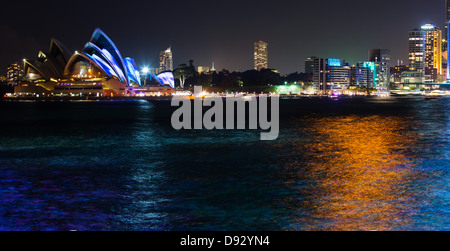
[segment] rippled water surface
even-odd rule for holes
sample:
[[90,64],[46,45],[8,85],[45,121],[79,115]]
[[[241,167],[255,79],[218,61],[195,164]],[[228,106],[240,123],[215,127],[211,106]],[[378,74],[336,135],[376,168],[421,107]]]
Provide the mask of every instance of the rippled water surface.
[[383,99],[370,98],[337,100],[314,99],[280,99],[280,135],[277,141],[259,141],[260,131],[176,131],[169,125],[173,109],[167,101],[152,102],[138,101],[96,102],[0,102],[0,230],[450,230],[449,162],[450,158],[450,99],[424,100],[417,98],[399,98]]

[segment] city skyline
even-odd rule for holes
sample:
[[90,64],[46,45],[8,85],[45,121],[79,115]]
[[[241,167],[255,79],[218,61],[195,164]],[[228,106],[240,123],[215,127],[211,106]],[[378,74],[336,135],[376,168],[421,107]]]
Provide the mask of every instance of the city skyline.
[[[75,19],[81,13],[68,13],[52,1],[44,1],[39,4],[47,7],[48,15],[36,14],[37,3],[31,3],[19,8],[13,3],[7,3],[7,9],[20,9],[20,12],[8,12],[2,16],[3,21],[0,30],[5,35],[0,45],[2,60],[0,64],[2,70],[1,75],[5,74],[7,65],[25,58],[35,58],[35,51],[45,46],[49,38],[53,37],[63,42],[72,50],[80,49],[93,27],[101,27],[113,38],[124,53],[136,59],[138,67],[146,66],[157,68],[159,63],[158,53],[165,48],[172,47],[174,55],[174,68],[192,59],[196,65],[210,65],[214,61],[218,70],[243,71],[253,69],[252,48],[254,41],[262,40],[270,44],[270,67],[278,70],[283,74],[304,71],[304,59],[311,56],[341,58],[352,64],[367,60],[367,50],[374,48],[385,48],[390,50],[393,64],[399,60],[408,62],[408,41],[409,31],[426,23],[432,23],[444,30],[445,11],[445,1],[441,0],[431,2],[422,0],[367,3],[359,1],[320,1],[313,3],[305,1],[290,2],[284,1],[279,2],[267,1],[258,1],[257,11],[249,9],[252,4],[232,2],[208,4],[204,1],[195,1],[190,4],[174,1],[170,3],[158,1],[143,5],[141,9],[166,9],[165,15],[173,16],[164,23],[154,22],[162,15],[154,11],[144,12],[140,9],[134,11],[124,10],[122,14],[134,16],[134,25],[127,25],[121,21],[108,18],[101,13],[114,13],[115,7],[96,1],[91,4],[92,9],[103,9],[96,19]],[[382,14],[369,7],[374,4],[386,7]],[[40,29],[29,29],[29,20],[34,20],[34,26]],[[384,18],[366,18],[376,14]],[[200,25],[198,29],[187,29],[187,27]],[[256,16],[264,17],[257,22],[253,20]],[[86,10],[80,9],[79,12],[89,14]],[[337,15],[340,22],[334,21]]]

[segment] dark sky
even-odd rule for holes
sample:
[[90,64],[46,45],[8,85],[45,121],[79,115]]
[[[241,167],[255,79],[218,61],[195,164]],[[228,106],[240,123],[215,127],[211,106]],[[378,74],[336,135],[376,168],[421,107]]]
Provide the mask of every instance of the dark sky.
[[144,66],[157,67],[159,51],[171,46],[174,53],[174,67],[193,59],[195,65],[211,65],[215,60],[216,68],[243,71],[253,68],[253,42],[261,40],[269,42],[269,67],[277,69],[283,74],[304,70],[304,59],[311,56],[342,58],[353,64],[367,59],[368,49],[373,48],[386,48],[391,50],[394,63],[401,59],[407,62],[408,54],[408,32],[426,23],[434,23],[443,29],[444,23],[444,0],[268,0],[236,0],[220,1],[216,0],[136,1],[49,1],[44,0],[31,2],[21,1],[8,1],[2,4],[0,18],[0,73],[4,74],[7,64],[25,58],[35,58],[40,49],[48,50],[50,38],[54,37],[73,50],[80,50],[89,39],[96,27],[100,27],[116,44],[124,57],[133,57],[140,68]]

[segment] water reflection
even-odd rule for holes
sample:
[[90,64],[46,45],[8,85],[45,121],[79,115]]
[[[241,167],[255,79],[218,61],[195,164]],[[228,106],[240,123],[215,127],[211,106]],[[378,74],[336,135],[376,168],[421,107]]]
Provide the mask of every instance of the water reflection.
[[[324,230],[388,230],[407,225],[409,218],[406,214],[414,214],[414,208],[405,208],[405,205],[412,205],[411,201],[414,197],[405,186],[412,180],[411,169],[414,165],[414,155],[406,150],[408,146],[414,144],[413,136],[404,133],[407,126],[405,118],[373,116],[348,116],[317,119],[311,127],[304,128],[304,133],[313,134],[315,139],[305,144],[299,143],[295,150],[304,152],[307,162],[294,178],[316,182],[309,186],[299,185],[299,181],[289,180],[288,184],[299,192],[305,199],[295,203],[288,203],[293,214],[295,224],[291,227],[295,229]],[[298,207],[302,211],[307,207],[310,217],[299,217]],[[299,165],[292,162],[291,168]]]
[[191,230],[196,231],[217,230],[446,230],[449,225],[449,147],[450,137],[448,111],[450,102],[442,99],[432,103],[406,99],[391,103],[381,100],[343,100],[331,102],[316,100],[284,100],[281,104],[280,139],[273,142],[262,142],[254,131],[174,131],[170,124],[171,103],[115,102],[11,104],[0,111],[2,124],[0,150],[0,230]]

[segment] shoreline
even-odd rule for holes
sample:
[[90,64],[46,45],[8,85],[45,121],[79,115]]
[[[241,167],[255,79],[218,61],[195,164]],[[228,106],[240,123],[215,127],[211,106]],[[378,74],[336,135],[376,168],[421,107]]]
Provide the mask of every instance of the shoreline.
[[[83,97],[43,97],[45,98],[37,97],[0,97],[0,102],[18,102],[29,101],[52,102],[71,102],[76,101],[83,102],[106,101],[172,101],[173,96],[151,96],[147,97],[91,97],[87,98]],[[280,99],[332,99],[362,99],[379,98],[383,99],[396,98],[405,98],[424,97],[422,95],[409,94],[411,95],[392,95],[388,97],[379,97],[375,95],[360,95],[352,96],[342,95],[337,98],[330,98],[329,96],[311,95],[279,95]],[[444,98],[448,96],[440,96],[437,98]]]

